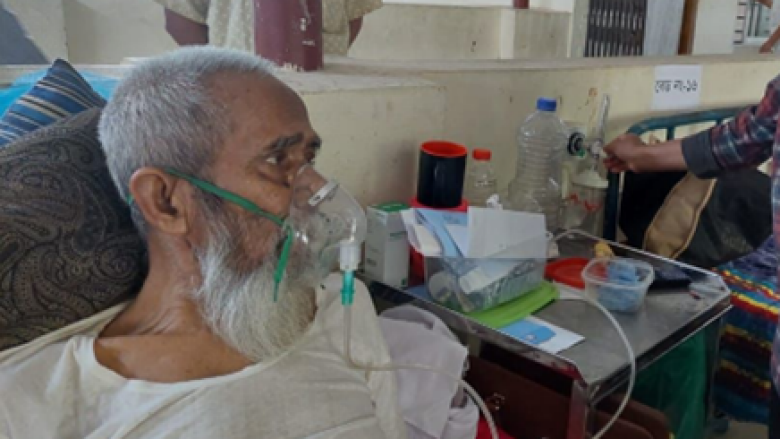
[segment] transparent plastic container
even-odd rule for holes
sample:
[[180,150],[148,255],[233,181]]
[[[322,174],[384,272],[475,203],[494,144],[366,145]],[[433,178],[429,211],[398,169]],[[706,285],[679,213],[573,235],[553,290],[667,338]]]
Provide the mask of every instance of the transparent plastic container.
[[633,259],[621,258],[599,258],[591,261],[581,274],[586,286],[585,292],[588,296],[599,303],[610,311],[629,313],[637,312],[642,308],[647,291],[654,278],[654,271],[651,265],[645,262]]
[[560,118],[556,116],[557,103],[554,99],[540,98],[537,103],[537,111],[527,118],[519,128],[518,137],[518,156],[516,174],[509,188],[510,208],[520,211],[542,213],[546,216],[547,229],[554,232],[559,229],[562,206],[562,166],[569,135],[569,130]]
[[469,206],[481,207],[485,207],[487,200],[498,192],[496,174],[491,162],[492,154],[490,150],[484,149],[475,149],[472,156],[473,160],[467,178],[465,192],[465,198],[469,202]]
[[574,177],[570,196],[566,208],[566,219],[568,228],[577,228],[595,236],[601,236],[603,229],[603,225],[605,202],[608,183],[595,170],[586,169]]
[[[510,301],[535,289],[543,282],[546,258],[522,259],[504,258],[499,254],[492,258],[481,259],[425,257],[425,277],[427,288],[432,299],[437,303],[458,312],[469,313],[489,309]],[[513,249],[509,249],[502,254],[510,253]]]

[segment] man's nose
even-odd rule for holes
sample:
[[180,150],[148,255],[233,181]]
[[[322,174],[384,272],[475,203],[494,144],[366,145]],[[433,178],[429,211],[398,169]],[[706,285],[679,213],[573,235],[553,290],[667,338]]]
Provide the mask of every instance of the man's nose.
[[307,164],[302,166],[291,184],[293,189],[295,203],[297,208],[304,209],[314,208],[315,206],[310,205],[312,198],[327,184],[328,180],[317,172],[314,168]]

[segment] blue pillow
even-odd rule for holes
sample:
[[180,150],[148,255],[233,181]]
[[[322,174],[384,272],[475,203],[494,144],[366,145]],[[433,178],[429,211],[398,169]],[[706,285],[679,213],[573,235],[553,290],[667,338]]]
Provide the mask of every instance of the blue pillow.
[[0,148],[39,128],[51,125],[71,116],[92,108],[102,108],[105,104],[105,100],[99,95],[92,88],[76,70],[64,60],[58,59],[53,64],[46,75],[33,86],[30,90],[11,105],[0,120]]

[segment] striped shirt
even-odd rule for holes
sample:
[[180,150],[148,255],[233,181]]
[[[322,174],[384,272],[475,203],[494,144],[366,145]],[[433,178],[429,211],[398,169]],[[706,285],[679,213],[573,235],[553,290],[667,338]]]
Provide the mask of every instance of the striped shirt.
[[[773,211],[773,229],[775,242],[780,244],[780,176],[776,165],[780,159],[780,134],[778,130],[778,118],[780,114],[780,75],[768,84],[765,95],[759,104],[743,111],[731,121],[682,140],[683,154],[690,170],[699,177],[708,178],[714,177],[725,171],[729,171],[755,167],[773,158],[772,175],[772,191],[771,196]],[[772,349],[771,378],[776,388],[780,388],[780,332],[776,332]]]

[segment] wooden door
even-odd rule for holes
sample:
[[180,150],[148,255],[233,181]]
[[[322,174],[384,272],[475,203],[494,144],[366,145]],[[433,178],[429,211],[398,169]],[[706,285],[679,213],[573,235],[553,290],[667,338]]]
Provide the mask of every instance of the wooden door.
[[691,55],[693,51],[697,14],[698,14],[699,0],[686,0],[683,15],[683,20],[678,51],[678,55]]

